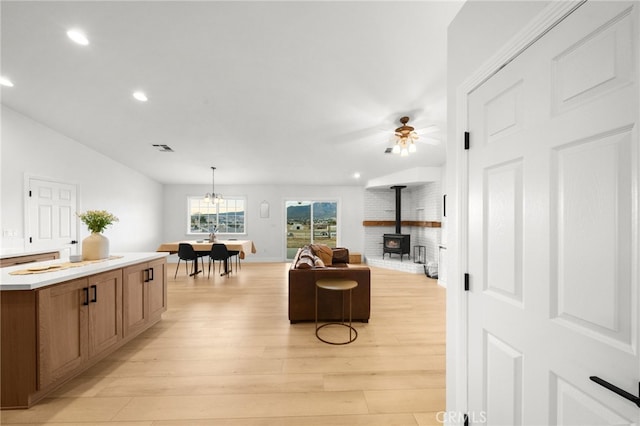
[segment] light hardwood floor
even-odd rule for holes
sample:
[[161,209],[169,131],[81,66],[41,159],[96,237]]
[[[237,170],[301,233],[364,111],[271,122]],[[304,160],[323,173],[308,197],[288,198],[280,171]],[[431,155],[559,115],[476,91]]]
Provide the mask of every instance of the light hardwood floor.
[[75,424],[256,426],[261,425],[307,426],[336,425],[350,426],[439,425],[437,412],[445,410],[445,290],[425,276],[372,267],[371,321],[367,324],[354,323],[360,335],[354,343],[343,346],[329,345],[316,340],[313,323],[290,324],[287,317],[287,263],[247,263],[229,277],[186,277],[182,266],[174,281],[175,265],[168,264],[168,309],[161,322],[30,409],[1,411],[1,424]]

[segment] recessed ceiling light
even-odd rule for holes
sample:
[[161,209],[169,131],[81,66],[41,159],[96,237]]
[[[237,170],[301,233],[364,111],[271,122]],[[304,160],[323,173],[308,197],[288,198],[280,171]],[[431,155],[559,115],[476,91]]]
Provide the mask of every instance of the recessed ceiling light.
[[353,176],[355,179],[359,179],[361,176],[359,172],[355,172],[353,175]]
[[87,38],[84,33],[80,31],[75,29],[70,29],[72,30],[67,31],[67,36],[73,41],[78,44],[85,46],[89,44],[89,42]]
[[145,93],[140,91],[137,91],[133,93],[133,97],[139,101],[144,102],[146,102],[148,99]]
[[8,78],[4,77],[0,77],[0,85],[9,87],[13,87],[14,85]]

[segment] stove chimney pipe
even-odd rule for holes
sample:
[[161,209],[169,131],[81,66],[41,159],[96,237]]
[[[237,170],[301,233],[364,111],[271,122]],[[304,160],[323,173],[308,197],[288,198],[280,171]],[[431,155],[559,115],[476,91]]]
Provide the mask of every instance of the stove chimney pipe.
[[395,224],[395,234],[401,234],[401,190],[407,187],[405,186],[397,185],[390,188],[391,189],[395,189],[395,200],[396,204],[395,211],[396,215]]

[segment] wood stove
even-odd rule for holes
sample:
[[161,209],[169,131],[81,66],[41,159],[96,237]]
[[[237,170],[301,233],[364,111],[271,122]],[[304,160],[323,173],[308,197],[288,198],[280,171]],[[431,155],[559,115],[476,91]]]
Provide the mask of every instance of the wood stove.
[[410,235],[406,234],[383,234],[383,256],[388,253],[391,258],[391,254],[399,254],[401,257],[401,262],[404,255],[410,256]]
[[384,255],[388,253],[391,258],[391,253],[400,254],[402,260],[405,254],[410,258],[410,235],[406,234],[401,234],[401,190],[407,186],[394,186],[390,188],[395,190],[396,211],[395,230],[395,234],[383,234],[383,258],[384,260]]

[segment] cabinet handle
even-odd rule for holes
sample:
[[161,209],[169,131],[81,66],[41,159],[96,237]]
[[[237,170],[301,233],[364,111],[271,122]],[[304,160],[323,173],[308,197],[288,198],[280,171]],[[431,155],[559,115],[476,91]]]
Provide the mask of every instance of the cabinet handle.
[[149,282],[149,269],[147,268],[143,270],[143,282]]
[[91,285],[91,289],[93,290],[93,297],[90,301],[90,302],[95,303],[97,302],[97,285]]
[[83,304],[84,306],[88,306],[89,304],[89,289],[87,288],[83,288],[84,296],[84,300]]
[[149,281],[153,281],[154,279],[154,268],[149,268],[150,274],[150,276]]

